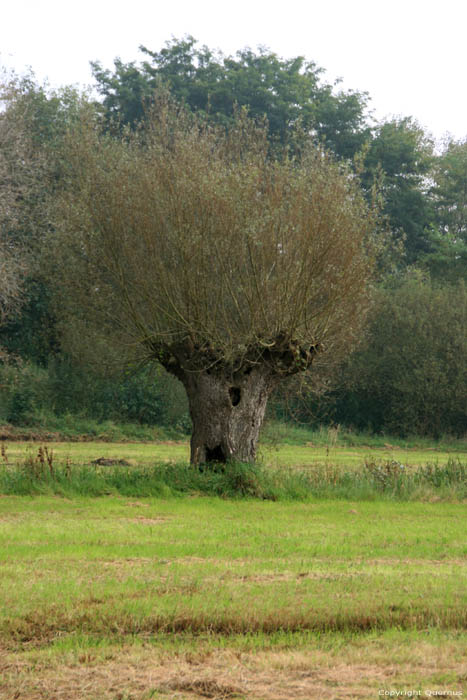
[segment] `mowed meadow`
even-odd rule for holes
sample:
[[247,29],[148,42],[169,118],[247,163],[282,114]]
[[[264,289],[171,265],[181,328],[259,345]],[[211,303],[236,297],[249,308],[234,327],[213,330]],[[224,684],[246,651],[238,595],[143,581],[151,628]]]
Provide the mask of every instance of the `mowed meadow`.
[[[0,488],[1,577],[0,581],[1,698],[96,698],[144,700],[151,698],[235,698],[256,699],[378,697],[382,690],[461,691],[467,683],[466,456],[462,451],[384,445],[359,447],[265,444],[262,449],[263,466],[250,470],[233,469],[234,484],[221,472],[212,476],[187,466],[188,445],[85,442],[39,444],[3,442]],[[99,458],[127,463],[92,464]]]

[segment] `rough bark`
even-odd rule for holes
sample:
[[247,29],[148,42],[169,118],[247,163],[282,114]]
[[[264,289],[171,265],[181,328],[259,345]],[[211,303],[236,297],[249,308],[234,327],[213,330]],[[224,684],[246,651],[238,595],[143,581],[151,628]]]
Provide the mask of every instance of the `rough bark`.
[[257,443],[266,408],[268,398],[277,381],[265,365],[248,369],[233,377],[207,371],[187,372],[181,377],[187,392],[193,427],[191,442],[191,462],[195,464],[236,460],[244,462],[255,462]]
[[190,339],[171,345],[157,344],[148,339],[148,348],[162,365],[182,382],[187,393],[192,423],[191,462],[195,464],[234,461],[255,462],[257,443],[269,396],[277,384],[286,377],[307,369],[320,349],[318,344],[302,346],[282,333],[267,342],[256,343],[243,349],[241,354],[227,362],[221,351],[209,345],[198,346]]

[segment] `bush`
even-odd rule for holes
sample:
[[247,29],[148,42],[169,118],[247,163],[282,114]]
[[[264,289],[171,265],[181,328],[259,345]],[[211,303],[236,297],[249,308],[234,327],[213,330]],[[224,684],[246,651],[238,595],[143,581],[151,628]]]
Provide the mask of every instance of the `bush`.
[[109,377],[100,376],[90,371],[72,364],[66,357],[59,356],[51,359],[47,368],[41,368],[32,362],[18,359],[14,361],[5,359],[0,365],[0,420],[22,426],[42,424],[44,415],[60,417],[70,415],[102,421],[112,421],[145,425],[158,425],[172,428],[178,432],[189,432],[191,426],[185,392],[180,383],[161,368],[150,371],[146,368],[124,375]]
[[331,402],[335,402],[335,420],[362,430],[368,429],[404,437],[411,434],[432,436],[438,438],[447,433],[461,437],[465,434],[467,423],[467,304],[467,288],[463,282],[453,285],[432,283],[415,275],[401,283],[389,285],[378,292],[366,343],[350,359],[342,374],[343,388],[332,395]]
[[49,388],[47,371],[36,366],[32,363],[19,360],[4,360],[0,365],[0,420],[14,424],[29,425],[34,422],[34,414],[40,407],[49,402]]

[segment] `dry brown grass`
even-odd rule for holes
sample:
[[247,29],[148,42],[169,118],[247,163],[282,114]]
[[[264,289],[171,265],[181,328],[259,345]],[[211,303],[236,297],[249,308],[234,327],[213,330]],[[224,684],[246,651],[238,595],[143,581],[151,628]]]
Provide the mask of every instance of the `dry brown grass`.
[[85,698],[96,700],[147,700],[151,698],[212,698],[216,700],[231,698],[244,698],[248,700],[278,700],[326,698],[376,698],[380,689],[438,689],[461,690],[467,679],[467,666],[460,642],[450,641],[441,647],[425,642],[414,643],[408,648],[394,648],[388,655],[388,645],[373,639],[373,644],[352,643],[338,652],[319,649],[292,651],[269,651],[251,652],[219,651],[168,653],[151,647],[129,648],[103,652],[69,653],[60,657],[41,654],[22,656],[5,653],[0,656],[0,670],[3,676],[1,700],[81,700]]
[[[12,649],[26,643],[40,647],[63,634],[75,634],[105,635],[112,639],[137,635],[178,634],[208,634],[225,636],[305,632],[322,633],[334,632],[357,634],[391,629],[406,630],[421,630],[433,627],[442,630],[465,630],[467,626],[467,611],[452,607],[429,610],[422,608],[412,609],[396,605],[365,611],[355,611],[275,610],[268,612],[245,609],[241,615],[238,611],[224,611],[214,615],[203,610],[195,611],[186,606],[169,614],[151,614],[138,618],[117,609],[118,604],[147,597],[145,591],[136,591],[103,597],[91,595],[81,600],[79,608],[66,610],[53,603],[40,611],[26,613],[22,617],[5,619],[0,631],[5,643]],[[189,598],[197,589],[196,584],[189,582],[176,588],[169,584],[159,590],[161,596],[173,593]]]

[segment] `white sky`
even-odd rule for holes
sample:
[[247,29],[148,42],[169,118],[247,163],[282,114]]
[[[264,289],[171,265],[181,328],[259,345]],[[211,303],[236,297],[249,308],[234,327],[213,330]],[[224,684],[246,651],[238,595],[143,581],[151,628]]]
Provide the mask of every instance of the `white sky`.
[[140,44],[159,51],[167,40],[191,34],[202,43],[229,54],[247,46],[255,49],[261,44],[285,58],[302,54],[326,70],[326,80],[343,77],[343,87],[370,92],[373,110],[378,119],[394,115],[413,116],[438,139],[448,132],[458,138],[467,136],[466,50],[467,0],[281,0],[229,0],[130,0],[0,0],[0,63],[21,72],[29,65],[41,81],[47,77],[53,86],[75,83],[86,85],[93,83],[88,61],[98,60],[111,69],[116,55],[127,61],[141,59],[138,49]]

